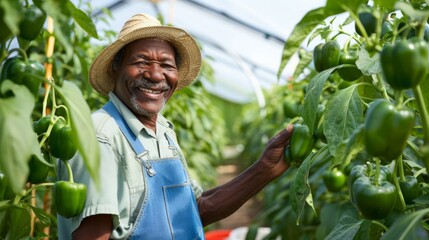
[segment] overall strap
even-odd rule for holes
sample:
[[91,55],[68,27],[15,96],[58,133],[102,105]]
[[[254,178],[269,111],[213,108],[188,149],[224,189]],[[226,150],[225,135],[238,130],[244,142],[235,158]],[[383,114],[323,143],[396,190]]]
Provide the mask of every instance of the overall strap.
[[[142,144],[137,137],[131,130],[123,117],[114,105],[113,102],[109,101],[106,105],[103,106],[103,109],[115,120],[119,127],[121,131],[124,135],[133,149],[136,154],[136,158],[138,159],[147,152]],[[145,161],[141,161],[147,172],[149,176],[154,176],[156,173],[152,167],[149,163]]]
[[103,106],[103,108],[114,119],[118,125],[120,129],[126,138],[137,155],[143,154],[145,150],[144,146],[142,144],[131,130],[123,117],[119,112],[111,100],[108,103]]

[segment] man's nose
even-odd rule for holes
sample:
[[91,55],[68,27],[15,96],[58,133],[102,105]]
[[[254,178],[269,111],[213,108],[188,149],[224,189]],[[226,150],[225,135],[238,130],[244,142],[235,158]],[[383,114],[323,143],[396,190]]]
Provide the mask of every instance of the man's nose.
[[164,71],[160,64],[156,62],[153,62],[149,63],[143,75],[145,78],[155,82],[159,82],[165,80]]

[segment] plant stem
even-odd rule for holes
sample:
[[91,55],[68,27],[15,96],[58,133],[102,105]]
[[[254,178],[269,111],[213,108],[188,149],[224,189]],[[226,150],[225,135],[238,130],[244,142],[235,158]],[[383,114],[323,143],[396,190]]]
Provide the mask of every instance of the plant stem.
[[425,144],[428,144],[429,142],[429,118],[428,114],[424,100],[422,91],[420,85],[420,84],[413,88],[413,93],[414,93],[417,104],[418,110],[420,114],[420,117],[422,121],[423,126],[422,124],[424,134],[424,138]]
[[[420,114],[420,118],[422,122],[422,126],[424,135],[424,145],[429,145],[429,118],[428,114],[424,100],[422,91],[419,83],[417,86],[413,88],[413,92],[416,100],[418,110]],[[429,154],[424,154],[423,159],[426,168],[429,172]]]
[[71,167],[68,161],[66,160],[62,160],[62,161],[66,167],[68,172],[69,178],[69,182],[73,183],[74,182],[73,177],[73,175]]
[[380,184],[379,178],[380,174],[380,159],[376,158],[376,170],[374,176],[374,185],[378,187]]
[[371,222],[376,225],[379,226],[386,232],[388,231],[388,228],[383,224],[377,221],[373,220]]
[[[392,175],[392,179],[395,186],[396,187],[399,199],[399,200],[401,204],[402,209],[405,209],[406,207],[405,201],[403,195],[398,181],[397,174],[399,166],[399,165],[398,161],[395,161],[394,171],[393,171]],[[401,159],[402,161],[402,158]]]
[[26,189],[25,195],[27,195],[31,193],[31,191],[41,187],[49,187],[54,185],[55,184],[50,182],[48,183],[43,183],[35,185],[34,185],[30,188],[27,190]]
[[23,59],[25,63],[26,62],[28,61],[28,57],[26,53],[23,49],[19,48],[14,48],[8,51],[9,55],[16,50]]

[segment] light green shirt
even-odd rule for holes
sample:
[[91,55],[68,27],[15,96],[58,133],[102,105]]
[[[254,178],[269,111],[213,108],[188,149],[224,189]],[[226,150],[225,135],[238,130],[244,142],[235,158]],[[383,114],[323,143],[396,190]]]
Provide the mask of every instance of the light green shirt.
[[[58,215],[58,229],[59,239],[71,239],[71,233],[78,228],[81,221],[86,217],[98,214],[112,214],[114,229],[111,235],[111,239],[125,239],[133,228],[133,224],[139,212],[144,194],[144,176],[141,162],[136,159],[136,155],[125,137],[121,132],[113,118],[102,109],[91,114],[99,143],[101,157],[99,170],[100,188],[97,188],[84,165],[81,156],[78,154],[69,161],[72,167],[75,182],[85,183],[87,187],[87,197],[84,210],[79,216],[67,219]],[[183,162],[187,166],[178,144],[172,123],[166,120],[162,115],[158,115],[156,126],[156,133],[142,124],[134,115],[114,94],[110,93],[109,97],[121,114],[132,131],[138,138],[149,153],[144,159],[156,159],[174,157],[174,152],[170,149],[165,133],[174,141]],[[68,180],[67,172],[63,164],[58,164],[58,178],[62,180]],[[195,182],[191,181],[196,198],[201,197],[202,189]]]

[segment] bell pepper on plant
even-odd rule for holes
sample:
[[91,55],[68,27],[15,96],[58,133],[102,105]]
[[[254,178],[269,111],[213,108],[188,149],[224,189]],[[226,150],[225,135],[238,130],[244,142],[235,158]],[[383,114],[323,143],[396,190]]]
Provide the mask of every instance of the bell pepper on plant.
[[[365,11],[358,14],[359,21],[361,22],[364,29],[367,35],[370,36],[374,33],[376,32],[377,23],[377,19],[374,14],[369,11]],[[362,36],[364,35],[361,29],[355,22],[355,29],[356,33]]]
[[348,66],[338,69],[338,73],[342,79],[343,79],[347,81],[353,81],[357,79],[362,76],[362,72],[358,69],[356,65],[356,61],[358,58],[358,53],[356,50],[352,49],[346,49],[341,52],[340,57],[339,64],[349,64],[354,66]]
[[33,128],[35,132],[38,136],[39,142],[43,137],[44,135],[47,131],[49,127],[50,123],[51,116],[49,115],[42,117],[33,123]]
[[64,118],[58,118],[52,129],[51,133],[49,137],[49,148],[51,153],[53,157],[59,158],[63,160],[69,160],[74,156],[77,151],[77,142],[72,130],[71,126],[67,125],[63,119]]
[[[36,155],[32,155],[28,163],[30,172],[29,171],[28,182],[29,182],[33,184],[37,184],[41,183],[45,181],[48,175],[51,168],[51,167],[44,163],[40,160],[38,158]],[[44,157],[47,162],[49,162],[49,156],[46,155],[49,153],[44,153]]]
[[35,97],[37,99],[40,86],[41,86],[42,80],[44,76],[45,70],[42,64],[41,64],[36,61],[32,60],[24,59],[20,57],[13,57],[6,60],[3,65],[2,70],[0,74],[0,82],[4,81],[4,80],[8,79],[14,82],[14,83],[26,86]]
[[388,44],[384,45],[382,50],[380,53],[380,62],[385,81],[394,89],[402,90],[412,88],[418,85],[423,78],[427,75],[429,68],[429,45],[422,39],[416,38],[412,38],[407,40],[401,40],[396,42],[392,45]]
[[31,5],[29,6],[24,8],[23,14],[23,18],[19,24],[19,37],[20,37],[26,40],[31,41],[35,39],[37,37],[41,30],[43,26],[47,16],[42,10],[35,5]]
[[384,161],[389,162],[401,155],[403,150],[406,146],[407,140],[410,135],[414,125],[414,114],[410,109],[398,107],[386,100],[382,99],[378,99],[371,103],[365,118],[365,126],[364,130],[366,151],[371,155],[375,157],[379,157]]
[[333,40],[332,40],[325,43],[321,43],[316,46],[313,51],[313,60],[316,71],[320,72],[327,69],[337,66],[339,64],[340,56],[340,52],[341,48],[337,41]]
[[374,220],[386,218],[391,212],[395,206],[397,198],[397,190],[395,186],[387,180],[387,172],[380,169],[374,169],[372,164],[368,163],[367,165],[357,165],[353,167],[350,177],[350,181],[351,189],[350,188],[352,202],[362,215],[364,218]]
[[391,36],[393,33],[393,24],[387,20],[383,22],[382,27],[381,34],[381,38],[387,37],[387,38]]
[[325,185],[330,192],[337,192],[339,191],[346,185],[347,179],[346,175],[340,170],[336,168],[333,168],[335,169],[325,171],[323,174],[322,178]]
[[87,189],[85,184],[78,183],[74,182],[71,167],[67,161],[63,160],[62,162],[64,163],[68,171],[69,177],[69,181],[59,181],[55,182],[53,189],[53,197],[56,208],[57,213],[63,217],[68,218],[76,216],[80,214],[83,210],[85,203],[86,199],[86,195]]
[[309,154],[312,150],[315,144],[315,140],[314,136],[310,132],[308,126],[304,124],[294,124],[292,134],[290,139],[289,146],[285,150],[285,154],[284,152],[286,162],[292,164],[300,164]]
[[283,103],[283,109],[285,117],[289,118],[293,118],[299,115],[300,113],[300,105],[297,103],[293,101],[289,100],[285,100]]
[[412,204],[414,199],[418,197],[419,195],[419,183],[416,177],[415,177],[411,175],[406,175],[403,180],[399,179],[399,185],[406,204]]
[[8,181],[4,173],[0,172],[0,201],[12,199],[14,195],[13,191],[12,190],[9,185]]
[[[352,191],[352,187],[355,181],[359,178],[363,176],[365,176],[373,178],[375,175],[375,171],[372,170],[376,168],[376,165],[372,163],[368,163],[366,164],[356,164],[352,166],[350,172],[348,176],[348,185],[351,202],[355,205],[356,203],[355,198]],[[390,179],[392,174],[392,170],[386,165],[381,165],[380,168],[378,175],[379,180],[381,180]]]

